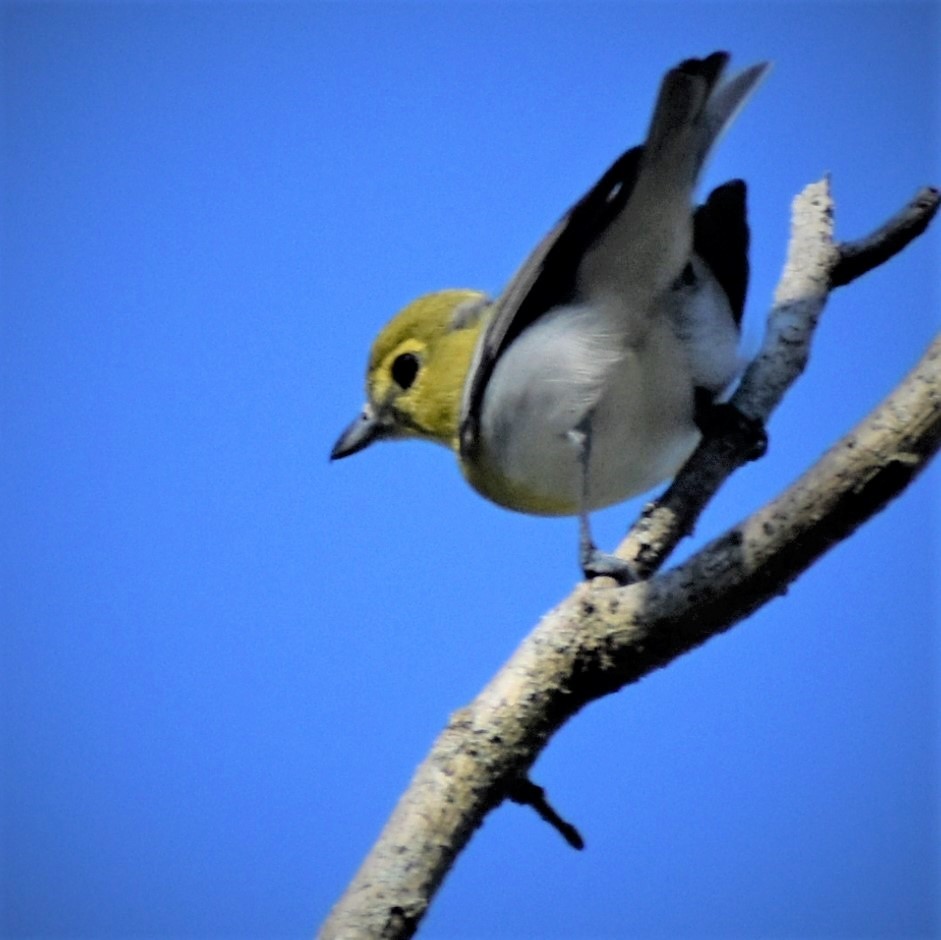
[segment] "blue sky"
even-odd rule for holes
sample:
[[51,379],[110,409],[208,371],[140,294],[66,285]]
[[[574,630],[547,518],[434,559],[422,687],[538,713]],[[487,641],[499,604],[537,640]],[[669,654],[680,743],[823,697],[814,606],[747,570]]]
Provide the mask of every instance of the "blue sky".
[[[551,223],[621,151],[641,138],[661,72],[683,57],[729,48],[739,66],[770,58],[776,68],[723,141],[707,172],[707,186],[741,174],[750,181],[754,265],[745,339],[754,348],[784,254],[790,199],[805,184],[831,172],[841,236],[863,235],[927,183],[939,184],[939,6],[927,3],[366,4],[3,4],[0,255],[2,438],[2,849],[0,933],[10,937],[308,937],[336,899],[448,714],[471,699],[528,630],[577,581],[575,523],[505,513],[469,491],[446,451],[417,443],[382,446],[331,467],[327,451],[361,403],[366,349],[378,327],[413,295],[438,287],[473,286],[496,292]],[[578,855],[527,810],[509,805],[492,814],[448,879],[423,928],[425,938],[926,937],[941,930],[939,780],[939,467],[932,468],[897,502],[748,622],[639,684],[586,710],[553,740],[533,773],[589,845]],[[831,298],[808,371],[771,423],[769,456],[735,476],[679,557],[774,496],[880,400],[914,362],[939,326],[938,226],[900,258]],[[599,514],[596,534],[610,545],[637,511],[636,502]]]

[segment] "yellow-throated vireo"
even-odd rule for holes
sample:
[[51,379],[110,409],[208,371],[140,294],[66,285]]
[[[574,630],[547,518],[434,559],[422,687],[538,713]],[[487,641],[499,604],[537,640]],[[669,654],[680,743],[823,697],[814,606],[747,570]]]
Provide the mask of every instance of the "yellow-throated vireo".
[[495,302],[474,290],[447,290],[425,295],[404,308],[379,332],[368,359],[366,406],[333,447],[332,459],[348,456],[381,439],[423,438],[453,448],[467,481],[484,496],[507,508],[533,514],[577,514],[580,519],[580,561],[586,576],[610,575],[625,583],[634,577],[629,564],[594,547],[588,523],[588,512],[627,499],[673,476],[698,444],[705,414],[740,370],[739,331],[749,273],[745,183],[737,179],[716,188],[703,205],[693,208],[694,189],[709,151],[768,70],[765,62],[723,79],[729,55],[721,52],[681,62],[663,78],[645,142],[624,153],[543,239]]

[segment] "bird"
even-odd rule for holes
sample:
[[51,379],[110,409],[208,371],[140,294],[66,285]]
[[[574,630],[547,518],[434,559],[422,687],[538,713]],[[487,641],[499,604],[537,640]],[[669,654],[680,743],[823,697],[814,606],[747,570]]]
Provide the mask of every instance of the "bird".
[[771,63],[761,62],[726,78],[729,54],[722,51],[680,62],[663,76],[644,143],[626,150],[541,240],[495,300],[476,289],[447,289],[423,295],[396,314],[377,335],[367,361],[365,406],[332,447],[331,460],[345,458],[380,440],[419,438],[444,445],[455,453],[465,479],[483,496],[504,508],[535,515],[573,515],[579,518],[579,562],[586,579],[606,575],[625,585],[639,576],[630,562],[598,549],[591,534],[589,513],[644,492],[672,478],[690,456],[741,368],[740,331],[749,275],[746,183],[736,178],[715,188],[700,206],[694,204],[696,185],[711,149],[767,73]]

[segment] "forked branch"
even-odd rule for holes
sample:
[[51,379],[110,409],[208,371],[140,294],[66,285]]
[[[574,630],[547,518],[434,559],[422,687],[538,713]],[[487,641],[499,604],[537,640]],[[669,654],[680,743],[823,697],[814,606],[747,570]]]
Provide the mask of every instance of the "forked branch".
[[[639,678],[734,625],[777,594],[824,553],[904,490],[941,446],[941,336],[893,393],[867,418],[776,499],[672,570],[621,589],[598,582],[583,585],[544,618],[472,704],[455,714],[418,770],[368,857],[322,928],[322,938],[397,938],[412,936],[448,870],[487,813],[509,797],[548,807],[541,792],[520,783],[551,735],[584,705]],[[939,206],[939,191],[926,189],[881,229],[862,240],[838,246],[832,239],[832,204],[827,180],[809,186],[795,201],[789,257],[769,317],[763,348],[745,374],[732,402],[747,416],[765,421],[806,364],[811,338],[830,289],[845,284],[893,256],[926,228]],[[647,508],[619,551],[651,572],[658,568],[724,480],[748,457],[748,442],[731,431],[728,437],[706,439],[661,499]]]

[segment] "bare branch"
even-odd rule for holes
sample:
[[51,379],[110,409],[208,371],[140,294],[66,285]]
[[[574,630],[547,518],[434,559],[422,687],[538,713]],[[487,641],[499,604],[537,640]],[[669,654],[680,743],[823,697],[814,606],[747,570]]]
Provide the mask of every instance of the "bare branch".
[[926,230],[941,204],[941,191],[932,187],[925,187],[917,193],[911,202],[879,229],[867,237],[841,245],[839,261],[831,276],[831,287],[843,286],[885,262]]
[[[411,937],[455,858],[491,809],[508,797],[545,803],[541,793],[519,790],[519,783],[554,732],[583,706],[656,669],[735,624],[777,594],[811,564],[904,489],[941,446],[941,336],[901,385],[869,416],[783,494],[671,571],[621,589],[596,582],[582,585],[541,622],[477,698],[454,715],[419,768],[377,842],[322,929],[322,938]],[[805,365],[812,331],[845,253],[831,242],[832,206],[826,181],[808,188],[795,203],[793,240],[762,350],[742,381],[735,402],[749,416],[766,418]],[[632,533],[626,544],[642,558],[648,547],[655,567],[718,486],[741,461],[734,441],[717,441],[700,449],[656,508],[647,510],[639,526],[649,525],[644,537]],[[860,249],[855,256],[878,257],[882,247]],[[699,492],[704,480],[712,489],[704,498]],[[879,243],[900,246],[889,234]]]
[[[833,207],[828,178],[808,186],[794,199],[791,238],[786,263],[767,322],[762,348],[747,369],[731,401],[744,415],[766,422],[788,388],[806,368],[812,336],[827,298],[831,273],[839,261],[839,250],[832,241]],[[707,436],[661,498],[646,508],[616,553],[634,564],[637,570],[648,575],[657,570],[679,541],[692,531],[696,519],[727,478],[750,458],[748,442],[741,437]]]
[[[762,347],[747,369],[731,401],[743,414],[765,422],[807,365],[811,339],[831,287],[843,285],[897,254],[927,228],[941,204],[941,191],[925,186],[903,209],[867,237],[837,245],[832,242],[833,207],[828,178],[807,187],[794,199],[791,241],[784,270],[768,319]],[[646,507],[616,552],[645,576],[657,571],[679,541],[692,531],[695,521],[725,480],[750,458],[750,439],[732,429],[727,436],[706,438],[661,498]]]
[[531,806],[542,819],[558,831],[568,844],[576,850],[582,850],[585,844],[583,839],[576,827],[561,817],[548,801],[545,794],[545,790],[531,781],[528,777],[520,777],[511,783],[507,791],[507,798],[518,804]]

